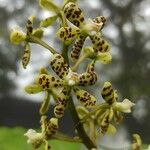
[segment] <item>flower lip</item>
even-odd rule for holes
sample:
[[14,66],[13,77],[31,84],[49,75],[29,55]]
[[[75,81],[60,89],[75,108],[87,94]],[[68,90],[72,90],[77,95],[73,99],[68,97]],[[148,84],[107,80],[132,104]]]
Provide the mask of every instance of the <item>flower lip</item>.
[[66,79],[68,85],[71,86],[75,85],[78,81],[79,77],[78,79],[78,74],[74,72],[70,69],[69,68],[69,73],[67,75],[65,79]]
[[97,23],[92,20],[93,19],[88,19],[87,23],[84,25],[84,29],[87,30],[88,34],[90,35],[94,35],[98,32],[99,32],[103,25],[102,21],[101,23]]
[[125,99],[121,102],[115,102],[112,107],[113,107],[114,110],[126,113],[130,113],[131,111],[131,106],[132,108],[135,104],[130,101],[131,100]]
[[44,137],[43,133],[38,133],[34,130],[33,129],[29,129],[24,135],[25,136],[28,138],[27,143],[29,144],[30,143],[36,148],[37,148],[42,144]]

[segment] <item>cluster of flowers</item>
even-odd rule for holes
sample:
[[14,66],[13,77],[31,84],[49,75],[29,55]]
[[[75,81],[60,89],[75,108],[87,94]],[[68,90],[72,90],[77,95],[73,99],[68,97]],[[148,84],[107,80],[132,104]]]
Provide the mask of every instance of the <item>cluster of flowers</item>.
[[[101,32],[106,22],[105,17],[101,16],[85,21],[83,12],[76,3],[71,2],[67,1],[64,5],[62,9],[49,0],[40,0],[40,5],[44,8],[52,11],[56,13],[56,15],[47,18],[40,23],[40,28],[33,29],[33,23],[34,17],[30,17],[27,22],[26,28],[27,30],[26,34],[20,31],[12,31],[10,38],[11,42],[15,44],[19,44],[23,42],[25,48],[22,60],[23,66],[25,69],[30,59],[30,42],[35,42],[31,37],[41,39],[43,35],[43,27],[47,27],[53,24],[59,17],[62,21],[61,27],[56,34],[59,39],[66,45],[69,45],[74,42],[70,55],[71,60],[76,64],[84,54],[86,57],[91,59],[91,61],[87,68],[85,72],[78,74],[73,68],[69,67],[69,65],[62,55],[55,51],[52,51],[53,54],[50,59],[50,66],[56,75],[52,75],[46,68],[42,68],[33,85],[28,85],[25,89],[27,93],[34,94],[42,91],[46,93],[40,109],[41,118],[41,132],[37,133],[35,130],[29,129],[25,135],[29,138],[28,142],[32,144],[34,148],[38,148],[42,143],[45,143],[45,149],[49,149],[49,144],[48,146],[47,140],[51,138],[57,132],[58,128],[58,122],[59,118],[63,117],[65,109],[67,106],[70,97],[72,93],[74,94],[81,104],[81,106],[76,107],[79,116],[88,134],[91,127],[91,125],[96,127],[98,130],[95,130],[95,135],[98,135],[99,127],[100,127],[101,133],[104,134],[108,132],[114,132],[115,128],[112,124],[113,118],[117,123],[122,120],[122,116],[121,112],[127,113],[131,112],[131,107],[135,104],[126,99],[122,102],[117,102],[118,97],[116,91],[112,87],[110,82],[105,82],[101,92],[102,96],[106,103],[98,104],[96,106],[96,98],[91,94],[87,91],[81,88],[87,86],[95,84],[97,80],[97,75],[94,68],[96,60],[102,62],[100,63],[106,64],[110,63],[112,58],[110,52],[110,47],[108,43],[102,36]],[[55,99],[54,116],[55,117],[48,119],[45,116],[49,108],[51,96]],[[84,43],[87,38],[90,38],[92,46],[88,47],[83,47]],[[72,25],[68,26],[68,21]]]

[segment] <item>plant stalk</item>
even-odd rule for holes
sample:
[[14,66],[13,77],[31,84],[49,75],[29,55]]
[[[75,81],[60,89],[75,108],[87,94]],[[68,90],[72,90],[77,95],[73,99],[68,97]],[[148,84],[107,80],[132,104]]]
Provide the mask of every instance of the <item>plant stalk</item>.
[[84,62],[84,59],[88,57],[89,54],[85,53],[77,60],[77,61],[73,67],[71,69],[72,71],[76,71],[79,66],[80,65],[83,60]]
[[40,45],[44,47],[50,51],[50,52],[54,54],[59,52],[55,51],[55,49],[54,49],[46,43],[40,39],[32,35],[28,35],[28,38],[27,36],[26,41],[35,43]]
[[83,124],[81,123],[77,113],[75,107],[72,97],[70,97],[69,99],[69,103],[68,106],[69,104],[69,109],[71,114],[73,118],[74,123],[76,126],[76,128],[78,132],[79,137],[83,140],[82,141],[89,150],[93,149],[91,148],[96,148],[96,146],[91,140],[86,133],[83,127]]
[[[82,141],[85,146],[90,150],[93,148],[96,148],[96,146],[91,140],[85,131],[83,127],[83,125],[80,121],[79,117],[75,108],[75,105],[71,96],[69,98],[68,107],[69,109],[74,122],[74,126],[75,125],[78,132],[78,134]],[[62,55],[68,63],[69,65],[68,54],[68,47],[69,46],[63,45]],[[82,59],[83,61],[84,59],[84,58]],[[81,60],[79,61],[83,62]],[[71,95],[71,90],[70,93]]]

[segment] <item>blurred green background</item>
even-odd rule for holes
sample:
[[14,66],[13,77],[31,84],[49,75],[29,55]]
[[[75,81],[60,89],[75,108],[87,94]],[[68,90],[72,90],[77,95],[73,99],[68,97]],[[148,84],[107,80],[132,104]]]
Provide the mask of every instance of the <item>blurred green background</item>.
[[[108,80],[111,81],[115,88],[118,89],[119,96],[121,101],[126,97],[136,103],[136,105],[133,109],[133,113],[125,116],[124,122],[119,127],[118,134],[105,138],[105,137],[100,140],[102,145],[106,145],[110,147],[121,147],[129,145],[133,133],[137,133],[141,135],[143,142],[147,144],[150,143],[150,73],[150,0],[100,0],[80,0],[79,5],[84,11],[86,18],[90,17],[95,18],[96,16],[103,15],[107,17],[107,23],[103,31],[104,38],[110,42],[113,59],[111,64],[107,65],[96,64],[96,71],[100,74],[99,82],[94,87],[96,88],[89,89],[93,93],[99,98],[99,89],[102,85],[104,81]],[[37,22],[46,17],[52,15],[52,13],[43,10],[39,8],[37,0],[0,0],[0,23],[1,21],[0,30],[0,150],[6,150],[21,149],[27,150],[32,148],[26,144],[26,139],[22,136],[28,128],[38,128],[40,119],[38,111],[43,96],[40,94],[30,96],[25,93],[23,89],[24,86],[32,82],[36,74],[40,67],[49,65],[48,64],[49,53],[43,48],[36,45],[32,45],[32,52],[31,61],[26,70],[23,70],[20,60],[23,52],[22,47],[11,45],[9,38],[10,31],[14,28],[19,28],[25,31],[25,24],[29,15],[37,15]],[[61,43],[53,36],[60,25],[56,23],[53,27],[49,27],[45,32],[45,39],[50,45],[59,50],[61,49]],[[74,127],[70,115],[66,111],[66,116],[62,119],[61,130],[69,135],[73,135],[73,131]],[[62,0],[54,0],[61,5]],[[10,146],[6,143],[6,139],[10,141]],[[73,149],[80,149],[76,144]],[[52,108],[48,114],[52,116]],[[81,69],[85,68],[85,65],[81,65]],[[55,147],[54,150],[63,149]],[[69,144],[66,142],[67,146],[69,149]],[[18,126],[23,128],[16,129]],[[89,61],[85,61],[86,64]]]

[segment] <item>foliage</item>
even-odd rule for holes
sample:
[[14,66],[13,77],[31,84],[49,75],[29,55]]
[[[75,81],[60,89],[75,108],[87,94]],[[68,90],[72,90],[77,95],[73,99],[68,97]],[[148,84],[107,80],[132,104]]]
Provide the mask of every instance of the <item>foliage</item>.
[[[27,131],[24,129],[19,127],[13,128],[7,128],[1,127],[0,130],[0,149],[3,150],[32,150],[32,146],[27,144],[26,142],[26,138],[22,135]],[[52,147],[52,150],[75,150],[80,149],[80,144],[72,143],[63,141],[53,140],[49,142]],[[42,150],[44,148],[42,147],[38,150]]]

